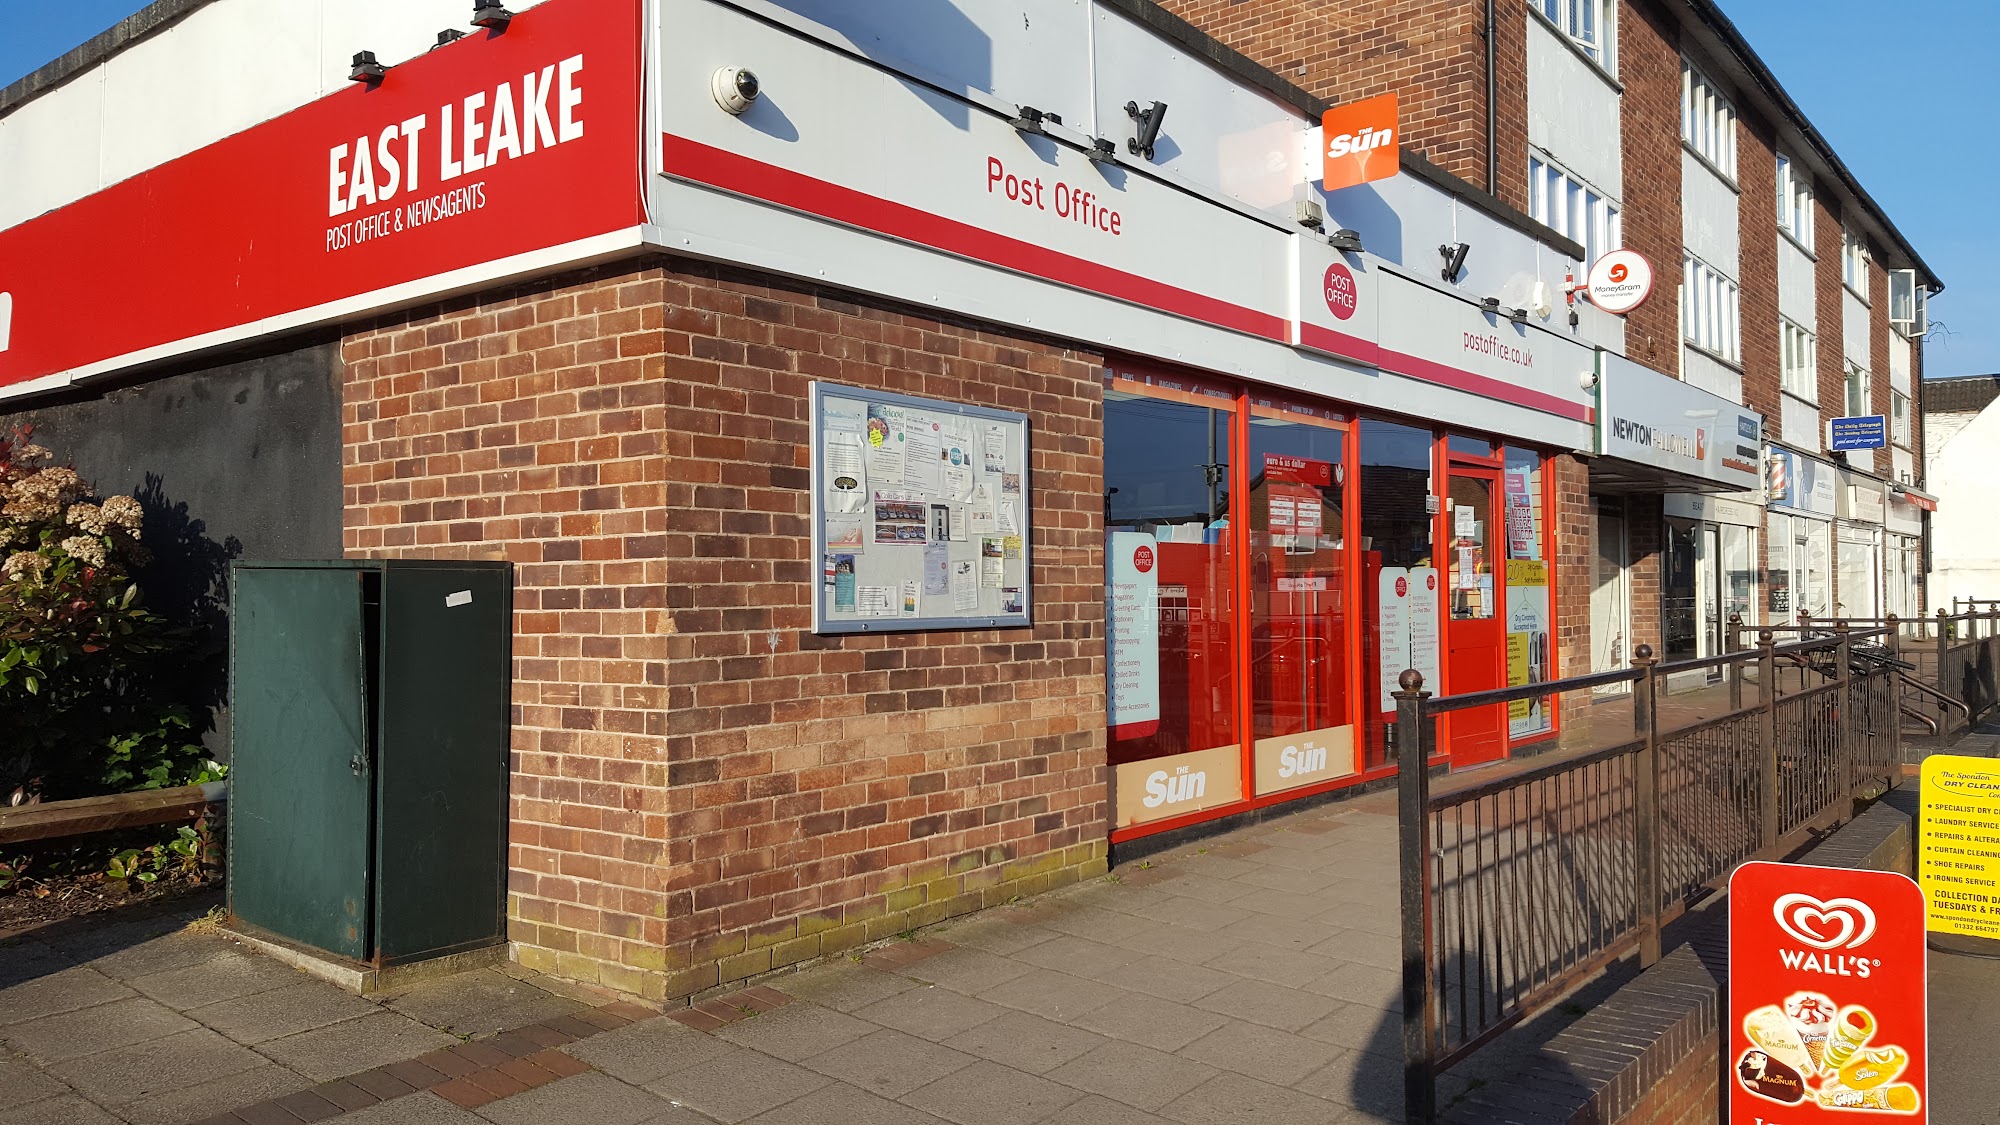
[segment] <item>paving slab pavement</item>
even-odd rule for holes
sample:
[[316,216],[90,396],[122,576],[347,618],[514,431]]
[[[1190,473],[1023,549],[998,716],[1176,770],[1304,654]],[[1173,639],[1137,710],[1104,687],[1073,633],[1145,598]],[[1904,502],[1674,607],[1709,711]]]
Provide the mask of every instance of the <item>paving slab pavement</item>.
[[661,1014],[510,967],[482,970],[382,998],[359,999],[261,957],[199,919],[206,902],[151,918],[63,927],[0,942],[0,1125],[37,1121],[216,1122],[586,1122],[590,1125],[869,1125],[1100,1125],[1295,1121],[1332,1124],[1401,1119],[1393,794],[1380,793],[1289,813],[1116,871],[1092,882],[927,929],[918,936],[768,977],[757,986]]

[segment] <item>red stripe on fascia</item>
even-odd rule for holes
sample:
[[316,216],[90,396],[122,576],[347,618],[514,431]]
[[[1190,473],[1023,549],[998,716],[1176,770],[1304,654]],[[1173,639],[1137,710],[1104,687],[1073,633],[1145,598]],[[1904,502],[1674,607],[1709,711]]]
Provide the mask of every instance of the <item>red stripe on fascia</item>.
[[1301,321],[1300,328],[1301,343],[1312,348],[1371,365],[1377,362],[1380,349],[1376,343],[1323,327],[1309,322]]
[[670,174],[859,228],[1221,327],[1282,342],[1288,340],[1289,324],[1285,319],[1166,284],[805,175],[671,134],[662,134],[663,166]]
[[1594,422],[1595,412],[1592,407],[1568,401],[1557,396],[1514,385],[1504,381],[1466,371],[1433,361],[1382,348],[1378,352],[1378,365],[1386,370],[1485,397],[1511,403],[1589,424]]

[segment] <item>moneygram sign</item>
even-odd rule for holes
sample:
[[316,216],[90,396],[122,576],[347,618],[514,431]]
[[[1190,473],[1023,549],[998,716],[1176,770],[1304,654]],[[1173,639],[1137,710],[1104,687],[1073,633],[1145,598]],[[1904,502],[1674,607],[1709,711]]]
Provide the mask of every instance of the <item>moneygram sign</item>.
[[[640,213],[640,5],[638,0],[551,0],[517,15],[502,33],[481,32],[393,67],[378,85],[357,84],[0,233],[0,290],[11,294],[11,323],[0,359],[0,388],[50,376],[77,376],[275,331],[331,321],[520,273],[540,272],[601,253],[623,231],[636,242]],[[92,246],[115,246],[109,255],[78,251]]]
[[1901,874],[1758,862],[1738,867],[1729,887],[1728,1101],[1730,1123],[1785,1125],[1852,1119],[1857,1112],[1915,1121],[1927,1120],[1927,973],[1923,896],[1916,883]]

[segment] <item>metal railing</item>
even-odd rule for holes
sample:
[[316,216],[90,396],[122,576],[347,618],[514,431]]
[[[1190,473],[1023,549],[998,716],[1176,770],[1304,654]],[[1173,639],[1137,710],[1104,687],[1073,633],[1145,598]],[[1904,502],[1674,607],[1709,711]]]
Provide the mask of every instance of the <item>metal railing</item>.
[[[1854,629],[1844,625],[1783,645],[1765,629],[1754,648],[1699,660],[1659,665],[1645,645],[1627,670],[1433,700],[1415,671],[1405,672],[1396,696],[1399,769],[1405,1088],[1409,1121],[1434,1121],[1437,1077],[1502,1032],[1615,960],[1637,951],[1642,965],[1659,960],[1662,929],[1747,860],[1783,856],[1816,831],[1854,814],[1857,799],[1884,790],[1900,776],[1903,681],[1897,661],[1856,652],[1864,645],[1895,653],[1893,627]],[[1549,755],[1432,782],[1436,716],[1614,685],[1632,685],[1632,738],[1578,753]],[[1729,684],[1729,711],[1668,730],[1659,729],[1659,704],[1669,678],[1719,670]]]

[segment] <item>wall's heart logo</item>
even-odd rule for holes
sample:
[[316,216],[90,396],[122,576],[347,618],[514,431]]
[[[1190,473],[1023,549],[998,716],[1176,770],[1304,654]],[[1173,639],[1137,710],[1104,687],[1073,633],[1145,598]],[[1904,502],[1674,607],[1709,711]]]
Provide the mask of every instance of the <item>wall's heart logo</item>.
[[1853,898],[1839,898],[1823,901],[1807,894],[1791,893],[1777,898],[1772,909],[1777,923],[1791,937],[1816,949],[1856,948],[1867,942],[1875,932],[1876,922],[1872,908]]
[[13,308],[13,299],[11,293],[5,292],[0,292],[0,354],[9,349],[11,330],[11,323]]

